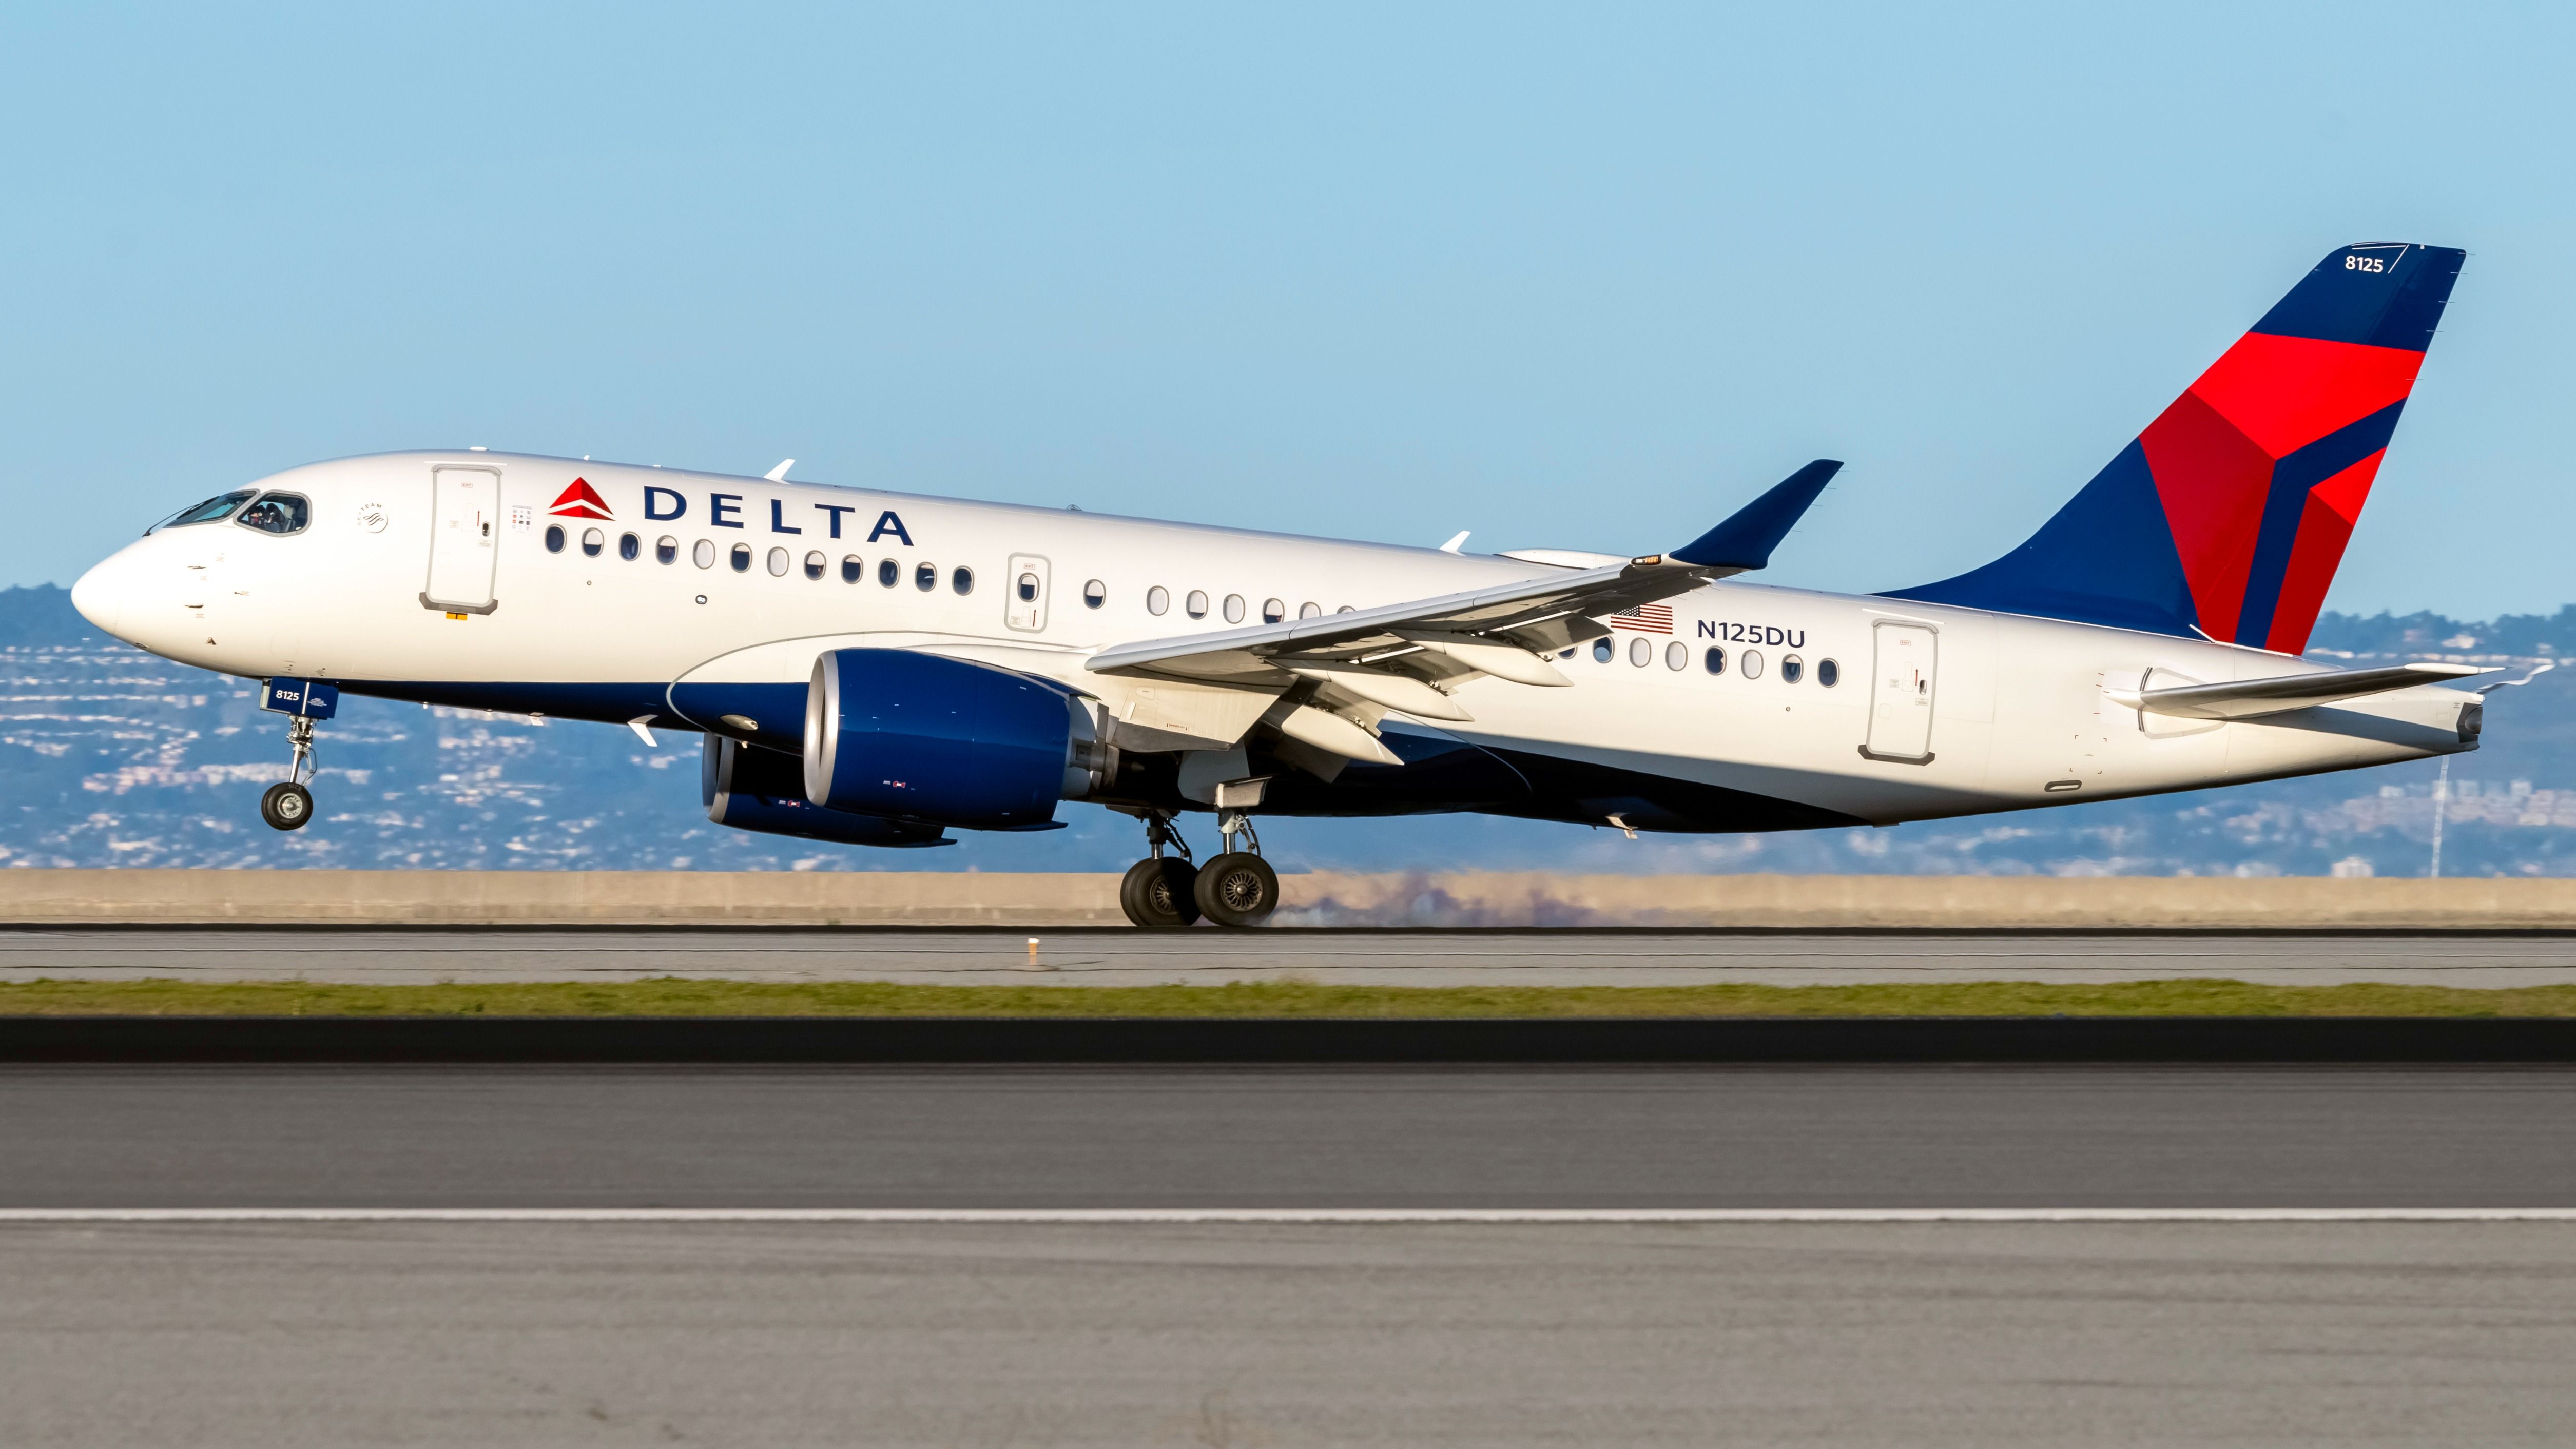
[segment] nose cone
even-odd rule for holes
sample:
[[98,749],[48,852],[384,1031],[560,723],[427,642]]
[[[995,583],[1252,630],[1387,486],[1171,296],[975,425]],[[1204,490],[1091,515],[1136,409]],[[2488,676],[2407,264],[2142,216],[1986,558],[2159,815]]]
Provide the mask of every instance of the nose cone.
[[70,593],[72,605],[88,621],[111,636],[117,636],[121,612],[128,589],[123,578],[130,572],[126,553],[120,552],[85,572],[72,586]]

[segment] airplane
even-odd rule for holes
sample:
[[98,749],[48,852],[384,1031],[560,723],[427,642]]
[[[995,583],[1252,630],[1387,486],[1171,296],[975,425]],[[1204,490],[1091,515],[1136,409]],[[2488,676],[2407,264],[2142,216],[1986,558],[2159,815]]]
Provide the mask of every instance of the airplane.
[[[947,845],[950,830],[1048,831],[1065,802],[1093,802],[1137,819],[1147,850],[1122,881],[1121,906],[1138,926],[1259,925],[1280,899],[1255,818],[1477,812],[1641,832],[1744,832],[1877,825],[2206,788],[2475,750],[2482,695],[2447,683],[2481,670],[2437,663],[2336,670],[2300,657],[2465,257],[2459,249],[2377,242],[2335,249],[2019,548],[1954,578],[1862,596],[1749,583],[1842,465],[1813,461],[1689,543],[1650,555],[1407,547],[803,483],[781,465],[759,478],[466,449],[393,452],[299,466],[184,508],[80,577],[72,601],[93,624],[158,656],[263,683],[263,704],[287,717],[291,763],[260,805],[267,824],[292,831],[312,819],[313,728],[348,693],[394,699],[702,736],[702,800],[711,821],[746,830],[891,849]],[[1178,823],[1212,813],[1222,849],[1200,863]]]

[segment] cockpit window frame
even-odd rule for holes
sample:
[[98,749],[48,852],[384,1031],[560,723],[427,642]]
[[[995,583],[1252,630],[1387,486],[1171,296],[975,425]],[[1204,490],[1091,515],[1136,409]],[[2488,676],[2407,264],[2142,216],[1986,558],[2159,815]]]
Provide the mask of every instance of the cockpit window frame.
[[[223,521],[234,516],[258,497],[262,491],[254,488],[231,490],[177,511],[146,531],[146,536],[171,528],[196,525]],[[226,505],[219,510],[210,512],[219,504]]]
[[[290,537],[307,531],[312,524],[313,511],[310,499],[305,495],[283,490],[271,490],[260,494],[253,502],[240,508],[232,517],[235,524],[272,537]],[[300,509],[300,517],[293,527],[284,529],[271,529],[248,521],[251,513],[262,505],[273,500],[289,500]]]

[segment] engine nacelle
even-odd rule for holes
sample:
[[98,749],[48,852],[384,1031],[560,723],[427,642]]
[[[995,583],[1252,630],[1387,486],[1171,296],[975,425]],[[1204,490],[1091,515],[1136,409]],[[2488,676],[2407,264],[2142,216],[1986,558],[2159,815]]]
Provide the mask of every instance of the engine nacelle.
[[856,648],[831,651],[818,658],[809,689],[803,747],[805,799],[834,810],[979,829],[1026,829],[1048,825],[1059,800],[1084,797],[1116,774],[1116,751],[1100,740],[1100,726],[1087,702],[1049,683],[1006,669],[904,650]]
[[710,821],[738,829],[849,844],[899,848],[952,845],[939,827],[819,808],[802,797],[802,765],[797,757],[709,734],[706,738],[702,769],[702,794]]

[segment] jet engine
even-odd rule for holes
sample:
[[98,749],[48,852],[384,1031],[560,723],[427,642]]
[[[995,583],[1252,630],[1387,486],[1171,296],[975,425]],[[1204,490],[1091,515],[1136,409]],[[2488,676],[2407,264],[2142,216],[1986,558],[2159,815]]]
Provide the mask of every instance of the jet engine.
[[710,821],[738,829],[849,844],[899,848],[951,845],[941,828],[820,808],[803,798],[802,769],[798,757],[709,734],[706,738],[702,767],[702,793]]
[[1006,669],[905,650],[854,648],[824,653],[816,662],[808,694],[803,747],[805,800],[833,810],[973,829],[1042,829],[1051,824],[1058,800],[1084,798],[1116,775],[1117,750],[1105,743],[1089,702],[1045,681]]

